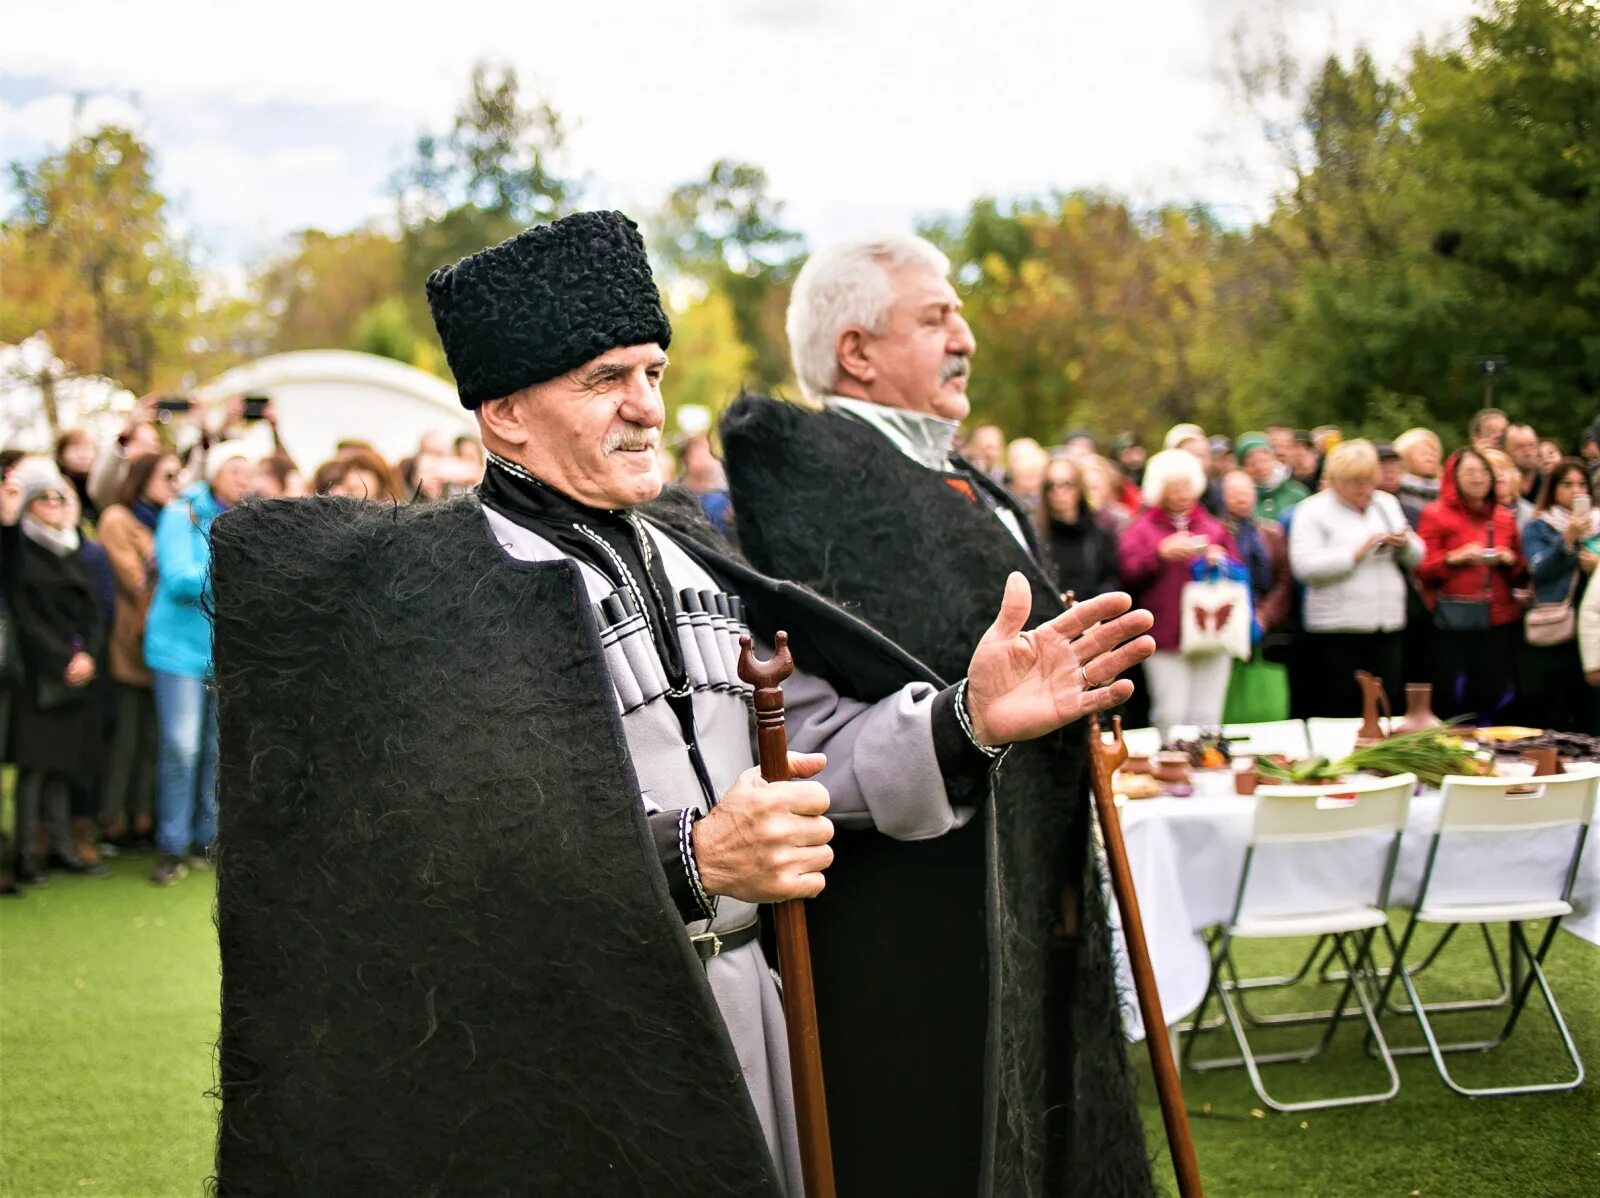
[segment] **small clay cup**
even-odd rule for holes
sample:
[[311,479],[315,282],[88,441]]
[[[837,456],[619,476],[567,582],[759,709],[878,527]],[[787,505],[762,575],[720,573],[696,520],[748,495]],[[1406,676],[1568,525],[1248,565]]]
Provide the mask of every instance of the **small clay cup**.
[[1151,774],[1157,780],[1164,783],[1187,783],[1190,776],[1189,756],[1184,752],[1164,751],[1156,754],[1151,758]]
[[1523,750],[1521,759],[1534,765],[1533,772],[1534,776],[1553,776],[1562,772],[1561,760],[1558,750],[1552,747],[1542,747]]

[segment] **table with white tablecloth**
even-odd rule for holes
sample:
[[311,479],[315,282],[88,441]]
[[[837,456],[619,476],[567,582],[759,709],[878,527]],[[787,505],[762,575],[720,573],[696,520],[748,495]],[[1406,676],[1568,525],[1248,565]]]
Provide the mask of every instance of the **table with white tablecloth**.
[[[1131,801],[1121,805],[1122,828],[1164,1013],[1169,1023],[1182,1021],[1198,1007],[1208,984],[1210,958],[1203,931],[1230,918],[1250,836],[1256,799],[1234,795],[1231,774],[1197,772],[1193,797]],[[1449,835],[1434,874],[1432,897],[1447,902],[1453,891],[1523,897],[1536,885],[1545,894],[1569,863],[1575,834],[1569,829]],[[1357,838],[1313,845],[1269,846],[1257,850],[1249,891],[1253,910],[1316,910],[1318,895],[1349,895],[1353,878],[1380,877],[1384,845],[1380,841]],[[1391,906],[1408,906],[1416,897],[1440,809],[1440,793],[1426,790],[1412,800],[1390,895]],[[1562,928],[1600,945],[1600,845],[1590,844],[1581,864],[1572,899],[1574,911]],[[1132,1039],[1144,1035],[1119,930],[1119,984],[1124,997],[1124,1023]]]

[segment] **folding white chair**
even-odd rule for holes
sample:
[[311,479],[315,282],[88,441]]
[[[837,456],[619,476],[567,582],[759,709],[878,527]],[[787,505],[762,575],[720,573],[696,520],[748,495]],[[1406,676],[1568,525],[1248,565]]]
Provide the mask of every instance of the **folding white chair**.
[[[1363,721],[1359,718],[1335,718],[1313,717],[1305,721],[1310,753],[1324,757],[1331,761],[1340,760],[1354,750]],[[1380,718],[1380,724],[1387,728],[1394,721],[1385,721]]]
[[[1398,946],[1386,928],[1394,959],[1379,1005],[1387,1001],[1397,978],[1404,988],[1427,1045],[1393,1050],[1398,1055],[1430,1054],[1444,1084],[1465,1096],[1489,1096],[1567,1090],[1580,1086],[1586,1072],[1542,966],[1562,919],[1572,911],[1571,897],[1600,787],[1600,774],[1590,771],[1533,779],[1448,777],[1444,781],[1439,823],[1431,841],[1417,899]],[[1430,1019],[1449,1009],[1472,1009],[1473,1004],[1424,1004],[1413,981],[1418,969],[1406,967],[1406,956],[1419,925],[1480,925],[1487,940],[1489,923],[1508,923],[1511,1005],[1503,1028],[1493,1039],[1441,1044]],[[1517,1085],[1466,1087],[1452,1078],[1444,1057],[1449,1052],[1488,1052],[1506,1043],[1517,1025],[1536,983],[1576,1076],[1572,1080]],[[1471,887],[1453,886],[1443,895],[1433,893],[1443,845],[1473,833],[1506,834],[1572,828],[1574,847],[1562,867],[1541,878],[1507,878],[1497,873],[1488,873]],[[1523,926],[1529,920],[1549,921],[1536,949],[1532,947]],[[1493,1000],[1475,1004],[1477,1008],[1497,1005]]]
[[[1187,1033],[1184,1062],[1197,1071],[1243,1065],[1260,1100],[1277,1111],[1288,1112],[1386,1101],[1399,1091],[1400,1081],[1384,1041],[1371,995],[1371,948],[1378,929],[1388,926],[1385,910],[1415,777],[1408,774],[1385,779],[1366,779],[1320,787],[1276,786],[1258,788],[1255,819],[1231,917],[1214,940],[1209,987]],[[1290,1022],[1326,1024],[1319,1042],[1307,1049],[1258,1055],[1251,1047],[1236,996],[1242,985],[1232,955],[1234,940],[1311,936],[1328,939],[1347,970],[1344,986],[1331,1011],[1285,1019]],[[1266,1091],[1260,1065],[1309,1060],[1321,1054],[1332,1041],[1352,995],[1356,1000],[1389,1078],[1382,1091],[1302,1101],[1281,1101]],[[1280,895],[1274,902],[1251,901],[1250,882],[1258,852],[1264,847],[1293,846],[1302,854],[1312,845],[1359,839],[1377,842],[1364,854],[1370,870],[1343,867],[1335,873],[1346,880],[1342,894],[1325,892],[1305,901],[1308,910],[1286,905]],[[1241,1053],[1237,1058],[1197,1060],[1193,1051],[1198,1034],[1215,1026],[1205,1024],[1206,1010],[1214,995]]]
[[1162,739],[1159,729],[1152,727],[1134,729],[1126,729],[1123,733],[1123,739],[1130,755],[1149,757],[1160,751],[1162,743]]
[[1311,752],[1305,722],[1298,720],[1225,725],[1224,734],[1230,741],[1230,750],[1234,756],[1249,756],[1282,755],[1297,759],[1308,757]]

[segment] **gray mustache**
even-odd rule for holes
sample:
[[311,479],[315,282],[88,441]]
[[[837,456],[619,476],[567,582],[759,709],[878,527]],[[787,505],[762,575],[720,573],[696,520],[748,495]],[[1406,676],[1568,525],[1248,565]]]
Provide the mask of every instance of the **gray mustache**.
[[603,445],[603,450],[606,455],[619,450],[655,450],[660,444],[660,429],[625,424],[621,429],[608,434]]
[[971,368],[970,358],[963,354],[952,354],[946,356],[941,367],[940,376],[940,382],[944,383],[958,377],[969,377]]

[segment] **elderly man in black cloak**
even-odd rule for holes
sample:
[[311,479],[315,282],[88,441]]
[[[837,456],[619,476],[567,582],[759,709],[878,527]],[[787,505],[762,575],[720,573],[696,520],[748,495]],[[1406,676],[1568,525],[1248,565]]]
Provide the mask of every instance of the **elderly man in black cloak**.
[[[754,573],[687,504],[657,503],[663,379],[671,333],[634,224],[619,213],[592,212],[534,228],[433,274],[428,299],[464,405],[476,413],[489,463],[476,496],[403,510],[335,499],[254,505],[224,519],[215,534],[216,636],[223,739],[218,923],[223,953],[222,1129],[218,1176],[227,1192],[800,1194],[801,1180],[780,995],[760,944],[760,904],[818,894],[831,861],[832,818],[884,840],[937,838],[967,822],[987,789],[996,746],[1033,738],[1118,700],[1128,686],[1091,690],[1149,652],[1148,617],[1117,596],[1025,632],[1028,591],[1014,580],[954,686],[813,593]],[[748,627],[763,641],[787,628],[801,669],[785,684],[794,782],[764,783],[755,765],[747,690],[736,673],[737,637]],[[903,1113],[880,1109],[868,1118],[884,1136]]]
[[[820,1026],[840,1192],[936,1195],[1143,1195],[1153,1187],[1119,1021],[1105,899],[1094,863],[1082,724],[1012,748],[978,816],[936,840],[902,843],[845,832],[836,843],[838,866],[812,917]],[[814,254],[796,280],[786,323],[798,379],[813,408],[745,396],[726,413],[721,432],[742,549],[757,569],[805,584],[863,619],[947,679],[967,672],[962,648],[987,627],[989,598],[1008,577],[1027,579],[1034,621],[1058,618],[1063,609],[1022,506],[952,450],[953,436],[969,409],[966,388],[975,343],[940,250],[919,238],[852,241]],[[874,1110],[896,1111],[892,1128],[869,1126]],[[1080,679],[1087,687],[1104,684],[1090,664]]]

